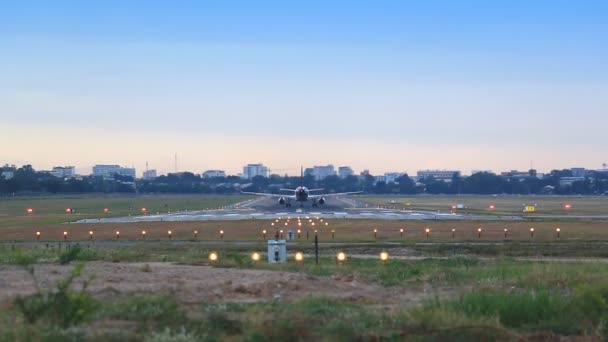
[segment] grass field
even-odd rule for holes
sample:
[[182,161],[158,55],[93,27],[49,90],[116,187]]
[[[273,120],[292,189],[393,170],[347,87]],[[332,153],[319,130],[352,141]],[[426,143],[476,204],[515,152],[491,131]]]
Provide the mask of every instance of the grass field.
[[[42,197],[32,197],[0,198],[0,227],[15,226],[25,226],[55,224],[74,221],[85,218],[91,218],[136,215],[141,215],[144,207],[148,213],[191,210],[214,209],[237,203],[253,197],[238,195],[229,196],[215,195],[97,195],[52,196]],[[74,209],[75,213],[66,213],[66,208]],[[28,207],[32,209],[32,213],[27,212]],[[104,211],[107,207],[108,211]]]
[[[103,216],[103,207],[111,208],[107,215],[134,215],[137,208],[146,207],[148,212],[211,208],[229,205],[246,199],[239,196],[138,196],[130,197],[70,197],[3,199],[0,206],[0,275],[0,341],[58,341],[71,340],[110,341],[319,341],[386,340],[441,341],[502,340],[509,341],[608,340],[608,221],[597,220],[453,221],[322,220],[314,218],[297,226],[297,220],[272,220],[157,222],[121,224],[62,224],[78,218]],[[417,197],[412,198],[362,197],[375,205],[399,207],[400,203],[410,209],[448,210],[452,203],[464,203],[470,211],[485,212],[490,199],[497,208],[488,214],[516,213],[518,197]],[[602,215],[606,202],[604,198],[535,197],[541,214],[562,214],[562,203],[571,203],[575,215]],[[251,253],[258,252],[265,261],[266,244],[262,230],[271,238],[277,229],[296,231],[296,239],[288,244],[288,263],[276,265],[251,260]],[[317,229],[321,245],[319,265],[314,264],[313,233]],[[342,265],[335,260],[337,252],[345,252],[348,258]],[[299,263],[293,259],[295,251],[304,252],[304,261]],[[40,244],[10,243],[36,241],[35,231],[41,231]],[[390,256],[386,263],[380,262],[378,255],[384,251]],[[120,231],[119,243],[108,245],[101,241],[117,240],[115,232]],[[66,207],[76,207],[76,214],[65,214]],[[218,261],[208,259],[211,252],[218,253]],[[35,210],[29,216],[24,210],[30,206]]]
[[[74,249],[49,249],[44,247],[0,248],[0,266],[9,278],[33,264],[37,265],[33,274],[41,274],[43,266],[54,267],[51,273],[68,272],[73,266],[52,266],[52,264],[85,262],[83,271],[66,278],[63,284],[74,285],[69,289],[59,286],[50,297],[44,288],[31,295],[21,295],[0,305],[0,340],[122,340],[145,341],[233,340],[407,340],[551,340],[570,339],[599,340],[607,336],[608,266],[603,263],[580,262],[526,261],[502,258],[488,260],[468,257],[455,257],[447,259],[391,260],[382,265],[376,258],[350,258],[341,266],[331,256],[322,257],[318,266],[308,259],[302,265],[292,261],[282,265],[270,265],[253,261],[240,249],[221,250],[219,260],[213,264],[207,258],[210,248],[159,245],[155,248],[133,247],[97,247]],[[233,289],[224,293],[212,288],[184,296],[190,289],[184,282],[187,273],[164,291],[150,293],[142,289],[149,287],[143,281],[140,293],[124,292],[118,289],[115,276],[85,273],[87,269],[98,270],[100,260],[120,271],[136,262],[137,274],[128,273],[124,276],[148,279],[168,268],[183,265],[212,265],[216,276],[232,273],[252,276],[252,272],[272,272],[278,275],[258,284],[274,290],[267,292],[250,292],[254,287],[219,280],[218,286]],[[81,290],[78,285],[90,275],[98,277],[90,279],[90,289]],[[332,291],[333,286],[352,290],[347,296]],[[164,267],[153,262],[175,262]],[[279,298],[272,292],[282,288]],[[290,280],[286,275],[301,275]],[[19,279],[27,279],[24,270]],[[205,266],[194,266],[205,272]],[[273,286],[272,281],[279,282],[279,287]],[[107,296],[108,285],[113,289]]]
[[[536,205],[536,212],[524,214],[528,216],[541,215],[608,215],[608,196],[477,196],[473,195],[453,196],[420,196],[359,196],[358,199],[368,203],[372,206],[379,206],[385,208],[390,208],[410,210],[421,210],[449,212],[453,205],[463,204],[466,209],[458,209],[457,212],[463,212],[492,215],[521,215],[524,205]],[[567,204],[571,206],[569,209],[565,208]],[[494,204],[493,210],[489,207]]]

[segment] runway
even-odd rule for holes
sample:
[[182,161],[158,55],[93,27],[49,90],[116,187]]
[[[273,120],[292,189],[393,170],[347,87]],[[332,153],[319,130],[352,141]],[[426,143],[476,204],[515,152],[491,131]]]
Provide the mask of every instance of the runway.
[[146,215],[119,217],[86,219],[80,220],[74,223],[112,223],[197,221],[224,220],[244,220],[253,219],[268,220],[280,217],[318,217],[326,219],[359,219],[392,220],[497,220],[511,221],[524,219],[520,216],[501,216],[443,212],[421,211],[390,209],[378,209],[358,200],[354,197],[344,196],[342,197],[331,197],[326,199],[326,203],[316,208],[312,208],[311,203],[306,203],[301,207],[294,203],[290,209],[278,204],[277,200],[273,198],[262,197],[246,201],[218,210],[201,210],[164,213],[150,213]]

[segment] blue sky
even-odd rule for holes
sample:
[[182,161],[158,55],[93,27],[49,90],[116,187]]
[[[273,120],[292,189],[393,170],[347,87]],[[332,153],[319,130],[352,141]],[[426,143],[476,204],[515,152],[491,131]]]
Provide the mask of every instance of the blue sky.
[[172,171],[174,152],[179,153],[180,169],[224,168],[235,173],[247,162],[263,162],[276,169],[298,169],[300,165],[331,163],[379,172],[433,168],[486,169],[499,170],[529,167],[531,159],[540,170],[573,166],[596,168],[608,160],[605,134],[608,123],[608,7],[606,1],[379,1],[17,1],[0,3],[0,161],[44,168],[67,163],[83,169],[97,163],[118,163],[143,169],[146,161],[161,171]]

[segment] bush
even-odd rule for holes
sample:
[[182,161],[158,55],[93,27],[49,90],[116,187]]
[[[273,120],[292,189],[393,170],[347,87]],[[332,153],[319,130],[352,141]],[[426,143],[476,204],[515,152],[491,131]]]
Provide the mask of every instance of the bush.
[[59,326],[64,328],[84,322],[95,310],[97,303],[86,291],[88,285],[88,281],[84,282],[82,290],[78,292],[72,292],[71,286],[76,278],[82,275],[83,265],[78,265],[72,271],[68,277],[58,282],[55,291],[47,292],[39,290],[31,296],[19,297],[15,300],[15,305],[28,323],[33,324],[40,320],[45,320],[56,326]]

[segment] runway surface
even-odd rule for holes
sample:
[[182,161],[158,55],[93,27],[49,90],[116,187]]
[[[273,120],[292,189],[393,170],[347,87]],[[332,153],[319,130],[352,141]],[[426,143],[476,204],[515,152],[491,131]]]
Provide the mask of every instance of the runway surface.
[[86,219],[80,220],[75,223],[127,223],[131,222],[186,221],[231,220],[259,219],[266,220],[281,217],[318,217],[330,219],[342,218],[350,219],[409,220],[504,220],[510,221],[523,220],[521,216],[502,216],[459,213],[387,209],[381,209],[371,206],[352,197],[345,196],[341,197],[331,197],[326,199],[326,203],[316,208],[312,208],[311,203],[305,203],[302,208],[295,203],[291,208],[287,208],[283,205],[279,205],[275,198],[262,197],[246,201],[218,210],[187,211],[166,213],[150,213],[146,215],[121,217]]

